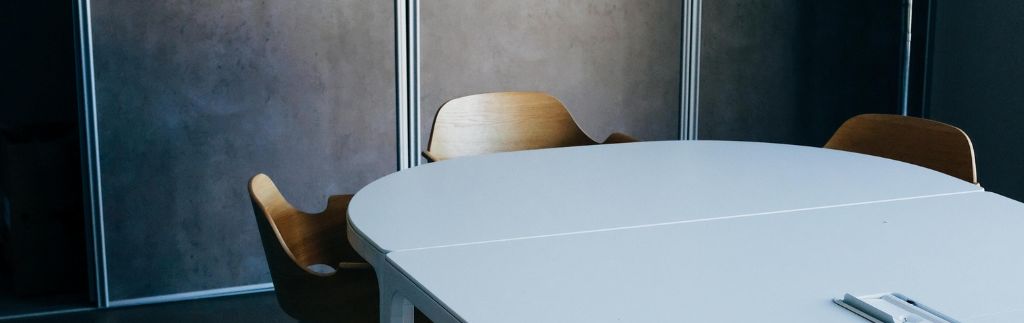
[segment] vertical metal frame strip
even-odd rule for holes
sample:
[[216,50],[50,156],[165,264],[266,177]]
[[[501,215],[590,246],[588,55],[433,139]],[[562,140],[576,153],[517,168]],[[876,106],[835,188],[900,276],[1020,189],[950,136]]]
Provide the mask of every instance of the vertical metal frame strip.
[[908,106],[909,96],[912,42],[913,6],[913,0],[904,0],[902,6],[902,54],[901,59],[899,103],[901,116],[909,116],[909,108]]
[[418,166],[422,160],[420,157],[421,146],[420,101],[420,0],[409,0],[411,9],[409,15],[410,25],[410,53],[409,64],[411,77],[409,91],[410,120],[409,129],[409,143],[411,160],[410,167]]
[[698,140],[699,112],[699,86],[700,64],[702,0],[683,0],[681,56],[680,75],[681,80],[680,103],[680,140]]
[[76,0],[74,3],[76,66],[79,120],[83,178],[83,193],[85,216],[88,260],[90,264],[89,273],[91,279],[90,290],[90,297],[95,301],[97,306],[103,308],[109,305],[109,288],[108,284],[104,226],[99,142],[97,113],[95,95],[90,0]]
[[398,130],[397,138],[398,148],[398,171],[420,165],[420,121],[419,90],[420,86],[419,67],[419,0],[395,0],[395,9],[396,87]]

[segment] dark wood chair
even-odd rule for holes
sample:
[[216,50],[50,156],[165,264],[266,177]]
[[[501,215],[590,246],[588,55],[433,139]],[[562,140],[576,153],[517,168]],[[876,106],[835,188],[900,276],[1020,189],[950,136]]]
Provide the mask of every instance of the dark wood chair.
[[[427,150],[422,153],[428,161],[439,161],[454,158],[492,153],[545,148],[590,145],[598,143],[584,133],[561,102],[549,94],[537,92],[501,92],[466,96],[449,101],[440,108],[433,123],[432,131]],[[613,133],[602,144],[634,142],[638,140],[622,133]]]
[[971,141],[967,134],[957,127],[932,120],[896,115],[874,114],[865,114],[856,116],[846,121],[835,133],[824,147],[828,148],[867,154],[897,160],[936,170],[972,183],[978,184],[974,152]]

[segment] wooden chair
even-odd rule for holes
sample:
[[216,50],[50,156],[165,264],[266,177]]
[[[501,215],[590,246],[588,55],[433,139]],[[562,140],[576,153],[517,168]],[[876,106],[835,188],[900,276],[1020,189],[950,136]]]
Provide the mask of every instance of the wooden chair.
[[864,114],[849,119],[839,128],[824,147],[866,154],[893,159],[929,168],[977,184],[977,177],[974,152],[970,138],[960,129],[951,125],[931,120],[895,115],[873,114]]
[[[454,158],[500,152],[598,144],[584,133],[561,102],[549,94],[537,92],[500,92],[466,96],[449,101],[440,108],[434,121],[427,151],[423,151],[423,156],[430,161],[439,161]],[[613,133],[603,143],[617,143],[634,142],[638,140],[622,133]]]
[[[326,211],[316,214],[308,214],[298,210],[285,199],[268,176],[260,174],[252,178],[249,184],[249,191],[268,264],[279,304],[287,314],[301,321],[330,322],[377,322],[379,318],[379,303],[377,282],[374,271],[352,248],[346,239],[346,210],[352,195],[330,196]],[[318,266],[325,269],[325,265],[331,267],[326,270],[316,270]]]

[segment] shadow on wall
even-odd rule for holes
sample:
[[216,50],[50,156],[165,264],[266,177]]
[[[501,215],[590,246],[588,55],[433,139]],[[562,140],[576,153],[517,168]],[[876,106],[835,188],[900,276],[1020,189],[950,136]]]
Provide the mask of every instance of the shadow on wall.
[[1024,77],[1024,22],[1024,2],[1014,0],[946,1],[935,1],[933,37],[926,112],[929,117],[958,126],[970,135],[973,141],[977,159],[979,181],[986,189],[1024,202],[1024,126],[1024,93],[1021,89],[1021,81]]
[[702,41],[700,135],[701,139],[749,140],[821,146],[847,118],[863,113],[894,113],[898,111],[901,44],[901,9],[899,1],[871,0],[861,1],[723,0],[704,2]]

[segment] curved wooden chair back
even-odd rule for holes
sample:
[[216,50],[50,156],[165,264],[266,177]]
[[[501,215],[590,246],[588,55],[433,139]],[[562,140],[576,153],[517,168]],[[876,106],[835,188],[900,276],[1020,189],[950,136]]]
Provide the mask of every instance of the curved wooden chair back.
[[501,92],[466,96],[449,101],[440,108],[434,121],[431,136],[424,156],[431,161],[437,161],[460,157],[500,152],[597,144],[577,124],[563,104],[557,99],[549,94],[538,92]]
[[[298,210],[287,201],[270,178],[262,173],[250,179],[249,191],[263,246],[279,303],[286,313],[301,321],[335,321],[368,322],[378,320],[378,290],[375,275],[369,266],[352,248],[346,239],[346,210],[352,195],[330,196],[326,210],[317,214],[310,214]],[[313,265],[330,266],[334,271],[319,271],[311,269]]]
[[898,160],[928,168],[977,184],[975,157],[971,140],[965,132],[954,126],[932,120],[896,115],[872,114],[857,115],[846,121],[835,133],[824,147],[866,154]]

